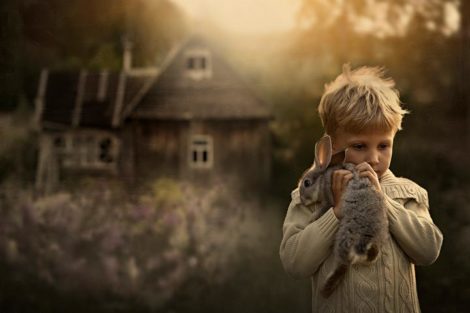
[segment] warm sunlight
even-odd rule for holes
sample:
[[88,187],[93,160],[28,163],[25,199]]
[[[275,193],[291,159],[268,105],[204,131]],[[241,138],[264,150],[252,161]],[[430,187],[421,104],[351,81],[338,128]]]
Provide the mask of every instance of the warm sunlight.
[[294,24],[295,12],[299,4],[299,0],[200,0],[172,0],[192,16],[198,20],[207,21],[217,24],[226,29],[232,31],[244,33],[263,33],[275,31],[282,31],[290,29]]

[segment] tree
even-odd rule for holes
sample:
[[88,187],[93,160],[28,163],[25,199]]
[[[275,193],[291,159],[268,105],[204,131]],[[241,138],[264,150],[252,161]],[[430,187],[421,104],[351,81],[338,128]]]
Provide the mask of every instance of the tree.
[[470,1],[462,1],[460,12],[461,12],[459,40],[459,57],[458,59],[460,64],[458,74],[458,95],[462,104],[460,109],[465,110],[467,119],[466,118],[467,130],[466,128],[467,136],[467,146],[466,144],[467,151],[470,149],[468,144],[470,143],[470,91],[467,85],[467,80],[470,74]]
[[459,101],[455,96],[456,70],[461,65],[456,62],[458,53],[457,40],[458,1],[453,0],[394,1],[362,0],[342,1],[304,0],[299,15],[299,24],[302,33],[293,49],[297,57],[312,58],[329,61],[331,67],[335,68],[335,74],[340,69],[342,64],[348,62],[354,65],[384,65],[391,72],[404,96],[412,105],[431,106],[446,113],[454,111]]
[[17,105],[20,95],[26,93],[31,100],[36,94],[38,73],[42,68],[47,67],[52,69],[75,70],[79,68],[120,70],[122,62],[123,37],[130,34],[134,43],[134,65],[157,65],[158,60],[186,33],[186,17],[170,0],[72,0],[68,1],[56,0],[5,0],[0,3],[0,16],[3,20],[0,32],[1,55],[0,96],[1,106],[13,108]]
[[[369,43],[378,41],[381,46],[381,41],[388,38],[403,38],[407,36],[417,27],[422,31],[440,37],[450,35],[457,30],[448,16],[457,11],[458,1],[454,0],[425,0],[412,2],[403,0],[394,1],[364,0],[338,1],[312,0],[303,0],[298,16],[298,25],[305,35],[301,37],[302,47],[314,46],[318,42],[328,50],[338,62],[345,62],[357,55],[362,56],[372,56],[371,49],[378,45]],[[304,52],[310,50],[303,48]]]
[[393,35],[402,34],[407,31],[407,26],[415,20],[419,20],[425,23],[426,28],[432,31],[446,33],[450,32],[446,12],[459,4],[459,0],[427,0],[417,1],[395,0],[362,0],[340,1],[310,0],[302,0],[299,15],[300,22],[308,27],[315,27],[323,29],[327,29],[340,22],[342,27],[346,29],[350,28],[358,32],[373,32],[376,36],[383,37]]
[[2,27],[0,27],[0,110],[9,110],[15,107],[18,100],[18,92],[21,88],[21,76],[18,67],[20,61],[18,53],[21,41],[21,31],[20,18],[17,7],[18,7],[17,2],[13,0],[5,0],[0,3],[0,18],[2,22]]
[[[137,62],[143,63],[149,58],[149,54],[153,54],[153,58],[163,52],[184,34],[184,15],[170,2],[166,0],[158,0],[154,1],[144,0],[129,1],[125,0],[71,0],[66,2],[58,0],[43,1],[31,0],[22,0],[20,6],[23,19],[26,44],[35,64],[69,68],[90,66],[115,68],[121,65],[113,60],[121,57],[122,45],[122,38],[132,31],[137,50]],[[108,59],[99,56],[108,50]]]

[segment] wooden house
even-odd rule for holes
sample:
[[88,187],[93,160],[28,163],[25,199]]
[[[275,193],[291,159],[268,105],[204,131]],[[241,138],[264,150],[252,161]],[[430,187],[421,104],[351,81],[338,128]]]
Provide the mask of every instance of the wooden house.
[[39,83],[36,104],[36,117],[40,132],[37,177],[37,188],[46,192],[53,190],[62,180],[85,175],[113,177],[135,183],[159,177],[169,177],[200,183],[236,182],[251,187],[263,187],[268,183],[270,176],[270,140],[269,123],[271,116],[266,104],[262,102],[208,42],[199,36],[192,36],[171,51],[161,66],[154,69],[138,69],[130,67],[131,59],[129,49],[125,52],[123,69],[119,72],[100,71],[58,72],[42,71]]

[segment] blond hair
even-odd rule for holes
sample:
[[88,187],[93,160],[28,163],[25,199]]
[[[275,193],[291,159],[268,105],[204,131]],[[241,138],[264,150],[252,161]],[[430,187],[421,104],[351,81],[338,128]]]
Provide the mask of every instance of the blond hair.
[[327,134],[334,135],[337,128],[341,128],[347,131],[357,132],[366,129],[400,130],[403,116],[409,112],[401,107],[398,91],[394,88],[395,82],[390,78],[384,78],[384,68],[374,67],[362,67],[352,71],[348,63],[343,66],[343,73],[338,76],[334,81],[329,84],[325,85],[325,91],[318,107],[319,114],[324,127]]

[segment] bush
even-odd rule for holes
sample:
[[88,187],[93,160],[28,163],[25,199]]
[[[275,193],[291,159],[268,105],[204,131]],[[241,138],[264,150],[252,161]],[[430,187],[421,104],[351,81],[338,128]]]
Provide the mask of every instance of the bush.
[[37,139],[31,128],[31,120],[32,112],[27,106],[26,100],[24,100],[13,114],[7,118],[3,118],[0,122],[0,183],[4,183],[7,179],[10,183],[24,185],[33,181],[35,173],[37,148]]
[[[78,297],[82,299],[95,299],[94,311],[119,307],[123,309],[131,307],[135,310],[137,302],[143,310],[160,308],[171,299],[177,290],[191,278],[211,284],[224,282],[233,275],[239,250],[253,241],[245,239],[256,229],[247,218],[248,204],[234,199],[227,189],[216,187],[204,191],[190,185],[181,184],[171,180],[161,179],[154,184],[151,191],[139,196],[138,200],[132,201],[123,196],[124,191],[109,190],[104,184],[101,188],[91,188],[75,194],[63,192],[27,202],[25,196],[8,194],[3,197],[0,208],[2,216],[0,228],[0,255],[3,271],[6,276],[2,289],[24,289],[30,296],[29,307],[23,302],[22,311],[45,308],[49,311],[60,311],[59,297],[70,312],[70,305]],[[0,299],[2,306],[18,308],[16,300],[12,297]],[[74,306],[77,311],[84,307]]]

